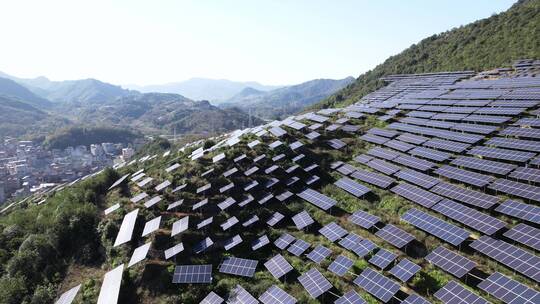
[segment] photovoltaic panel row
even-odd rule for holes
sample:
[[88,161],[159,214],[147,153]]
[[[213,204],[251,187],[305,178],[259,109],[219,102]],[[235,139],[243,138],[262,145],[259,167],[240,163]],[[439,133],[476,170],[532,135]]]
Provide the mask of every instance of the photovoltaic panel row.
[[512,240],[534,249],[540,252],[540,229],[527,225],[523,223],[520,223],[508,231],[504,233],[504,236]]
[[382,159],[388,160],[392,160],[401,155],[400,153],[387,149],[379,147],[374,147],[366,152],[368,155]]
[[499,201],[498,197],[486,194],[482,192],[477,191],[461,187],[448,183],[442,182],[433,187],[431,190],[433,192],[451,199],[453,199],[466,204],[475,206],[484,209],[489,209]]
[[393,225],[389,224],[384,226],[384,227],[376,232],[376,235],[391,244],[398,248],[402,248],[413,240],[415,239],[413,235]]
[[496,240],[488,236],[483,236],[479,239],[474,241],[470,246],[474,249],[483,254],[530,278],[537,282],[540,282],[540,257],[537,256],[517,247],[500,240]]
[[452,154],[425,147],[415,147],[415,148],[409,151],[408,153],[412,155],[432,160],[439,162],[442,162],[448,159],[452,156]]
[[356,197],[361,197],[370,192],[371,192],[371,189],[352,180],[346,177],[342,177],[342,178],[335,182],[334,184],[338,187],[355,196]]
[[535,156],[535,153],[529,152],[517,151],[508,149],[488,147],[486,146],[478,146],[473,148],[467,152],[470,155],[478,155],[480,156],[494,159],[510,161],[523,163],[529,160]]
[[437,291],[434,296],[442,302],[446,304],[489,304],[489,302],[465,288],[461,285],[455,281],[450,281],[442,288]]
[[[523,181],[536,183],[540,183],[540,169],[538,169],[527,167],[517,167],[508,177],[517,179]],[[540,142],[539,145],[540,147]]]
[[444,199],[431,208],[436,211],[450,218],[487,235],[491,235],[498,231],[506,226],[506,223],[496,218],[484,213],[447,199]]
[[462,143],[453,141],[434,138],[429,140],[423,144],[423,146],[436,149],[452,152],[457,153],[461,153],[470,147],[470,144]]
[[513,200],[506,200],[495,209],[498,212],[520,219],[528,221],[533,223],[540,224],[540,207],[520,202]]
[[357,170],[350,175],[351,177],[362,181],[379,187],[385,189],[392,185],[395,181],[393,178],[373,172],[368,171],[360,169]]
[[540,293],[537,291],[517,281],[507,277],[498,272],[491,275],[479,284],[478,287],[496,298],[497,298],[505,303],[512,304],[516,304],[520,303],[527,304],[540,303]]
[[354,281],[354,283],[365,290],[372,295],[385,303],[391,300],[400,288],[399,284],[389,279],[383,275],[369,268],[365,268],[362,272]]
[[299,193],[296,195],[303,199],[324,210],[328,210],[329,209],[337,203],[335,200],[328,197],[327,196],[312,189],[307,188],[303,191]]
[[487,187],[493,190],[521,197],[523,198],[540,202],[540,187],[535,186],[523,183],[513,181],[505,179],[498,179]]
[[453,165],[463,167],[489,173],[495,174],[506,175],[517,167],[517,165],[500,162],[482,159],[476,157],[464,156],[459,156],[450,163]]
[[400,167],[379,159],[374,159],[370,161],[366,164],[366,165],[373,169],[378,171],[387,175],[391,175],[398,171],[399,171]]
[[401,219],[416,227],[425,231],[455,246],[459,245],[469,237],[470,233],[463,229],[447,222],[439,218],[414,208],[409,210],[401,216]]
[[425,189],[429,189],[431,188],[440,182],[440,180],[429,175],[410,169],[402,169],[394,175],[403,180],[407,181],[411,183],[419,186]]
[[425,172],[436,166],[436,164],[430,161],[425,160],[417,158],[413,156],[407,155],[402,155],[393,160],[393,162],[412,168]]
[[467,258],[460,255],[440,245],[427,256],[425,258],[426,260],[449,273],[457,277],[457,278],[461,278],[475,267],[476,267],[476,263]]
[[484,136],[451,131],[446,130],[442,130],[433,128],[410,125],[401,122],[399,123],[393,123],[388,126],[388,128],[403,131],[417,134],[437,137],[445,139],[472,144],[476,143],[484,138]]
[[444,165],[433,172],[447,178],[462,182],[471,185],[479,187],[483,187],[492,182],[495,178],[495,177],[474,172],[454,167],[448,165]]
[[512,138],[498,137],[494,137],[489,139],[485,144],[489,146],[494,146],[502,148],[506,148],[516,150],[520,150],[532,152],[540,152],[540,146],[538,145],[538,141],[532,140],[516,139]]
[[444,198],[440,196],[420,188],[406,183],[401,183],[391,189],[392,192],[401,196],[411,201],[427,208],[429,208]]
[[522,138],[539,139],[540,139],[540,129],[529,128],[513,127],[508,127],[500,132],[499,131],[499,135],[509,136],[513,136]]
[[372,215],[366,212],[361,210],[356,210],[352,215],[348,217],[348,220],[357,225],[363,228],[368,229],[372,227],[375,224],[380,221],[380,217]]

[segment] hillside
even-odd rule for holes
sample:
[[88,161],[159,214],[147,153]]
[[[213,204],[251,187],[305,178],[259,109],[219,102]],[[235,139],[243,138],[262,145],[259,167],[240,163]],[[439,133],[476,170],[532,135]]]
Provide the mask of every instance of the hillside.
[[392,56],[372,70],[360,75],[353,84],[317,104],[311,108],[323,108],[354,103],[365,95],[384,85],[380,78],[386,75],[446,71],[472,70],[479,71],[507,66],[517,59],[524,58],[540,58],[540,0],[520,0],[507,11],[446,32],[431,36],[408,48],[399,54]]
[[98,127],[91,128],[75,127],[64,129],[62,129],[46,136],[43,144],[46,149],[64,149],[70,146],[75,147],[80,145],[89,146],[92,144],[107,142],[116,143],[133,143],[134,140],[143,136],[141,134],[137,134],[127,130],[114,128]]
[[[225,110],[217,108],[206,101],[193,101],[177,94],[155,93],[147,93],[127,96],[106,104],[73,109],[75,110],[68,115],[77,117],[77,121],[84,124],[98,125],[104,124],[113,126],[130,128],[152,134],[171,134],[175,132],[179,135],[186,134],[214,134],[233,130],[249,124],[249,118],[247,114],[237,109],[229,109]],[[252,123],[261,123],[258,119]]]
[[0,78],[0,95],[9,96],[22,100],[31,105],[40,109],[48,108],[51,106],[51,102],[43,98],[38,96],[23,86],[12,80],[7,78]]
[[323,99],[343,88],[354,81],[354,78],[350,77],[341,80],[325,79],[317,79],[299,84],[264,92],[250,88],[245,89],[222,104],[221,107],[238,107],[246,111],[250,111],[253,115],[264,118],[271,119],[282,117],[295,113],[303,108]]
[[157,85],[140,86],[134,85],[127,85],[128,88],[147,93],[151,92],[166,93],[172,93],[179,94],[194,100],[208,100],[214,103],[219,103],[230,98],[244,89],[250,87],[262,91],[266,91],[278,88],[278,86],[273,86],[263,85],[256,82],[240,82],[223,79],[192,78],[186,81]]

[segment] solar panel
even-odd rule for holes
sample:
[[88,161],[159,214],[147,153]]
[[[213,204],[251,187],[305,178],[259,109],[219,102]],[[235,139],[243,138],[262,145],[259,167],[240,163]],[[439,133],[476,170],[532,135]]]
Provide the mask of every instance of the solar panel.
[[314,221],[311,217],[308,212],[304,210],[304,211],[301,212],[293,216],[292,219],[298,229],[303,229],[308,226],[314,223]]
[[372,295],[385,303],[391,300],[400,288],[399,284],[389,279],[383,275],[367,267],[354,281],[354,283],[362,288]]
[[416,227],[425,231],[455,246],[457,246],[469,237],[470,233],[467,231],[459,227],[449,223],[439,218],[414,208],[412,208],[402,215],[401,219]]
[[382,229],[378,230],[375,234],[379,237],[393,245],[398,248],[402,248],[410,242],[415,239],[412,235],[393,225],[389,224],[390,225],[385,225]]
[[343,247],[349,250],[353,250],[354,248],[358,246],[358,245],[363,239],[363,238],[354,233],[350,233],[338,242]]
[[310,246],[311,245],[307,242],[303,240],[299,239],[297,239],[294,243],[293,242],[287,250],[292,254],[296,256],[299,256],[307,250]]
[[256,163],[265,158],[266,158],[266,154],[261,154],[263,155],[260,155],[254,158],[253,161],[255,163]]
[[417,272],[421,270],[421,266],[418,265],[414,263],[407,259],[402,259],[399,263],[389,270],[389,274],[390,273],[401,281],[406,282],[412,278]]
[[482,174],[462,169],[447,165],[442,165],[444,166],[438,168],[433,172],[449,179],[457,180],[464,183],[478,187],[484,187],[495,179],[495,177]]
[[311,268],[310,270],[298,277],[298,280],[310,295],[312,298],[316,298],[332,288],[332,286],[328,280],[315,268]]
[[203,240],[199,242],[193,247],[193,251],[197,254],[199,254],[205,251],[207,251],[205,250],[214,244],[214,243],[211,238],[208,237]]
[[448,159],[452,156],[452,154],[445,152],[440,151],[424,147],[416,147],[411,150],[408,153],[415,156],[421,157],[439,162],[442,162]]
[[415,145],[419,145],[430,139],[425,137],[413,134],[408,133],[404,133],[400,135],[395,139]]
[[389,265],[397,258],[397,254],[393,253],[390,251],[385,249],[381,249],[373,256],[369,259],[369,263],[370,263],[382,269],[386,268]]
[[233,217],[227,219],[224,223],[220,225],[223,231],[225,231],[227,230],[238,223],[239,223],[239,220],[235,217],[237,216],[233,216]]
[[242,223],[243,228],[244,227],[248,227],[259,221],[259,217],[256,215],[254,215],[251,217],[246,221]]
[[362,257],[366,256],[368,254],[372,251],[377,247],[373,242],[367,239],[363,239],[351,249],[357,256]]
[[168,259],[176,255],[184,250],[184,248],[183,243],[179,243],[168,249],[164,251],[165,259]]
[[118,299],[124,266],[122,263],[121,265],[106,273],[104,276],[100,291],[97,302],[99,304],[106,304],[117,303]]
[[282,214],[278,212],[274,212],[270,218],[267,222],[268,225],[273,227],[274,226],[282,220],[285,216]]
[[426,189],[430,189],[441,181],[440,180],[426,174],[418,172],[418,171],[410,169],[402,169],[395,174],[396,177],[414,184]]
[[504,233],[504,236],[511,240],[516,241],[524,245],[534,249],[540,252],[540,229],[521,223],[512,228],[512,229]]
[[337,139],[332,139],[328,141],[328,145],[334,149],[340,149],[346,146],[346,143],[341,140]]
[[247,157],[246,154],[243,154],[233,159],[234,162],[237,163],[243,160]]
[[225,273],[230,274],[247,277],[253,277],[255,272],[258,261],[254,260],[232,257],[227,257],[222,263],[219,270],[221,273]]
[[467,148],[471,145],[448,140],[436,139],[431,139],[426,142],[423,144],[426,148],[427,147],[443,150],[457,153],[461,153],[467,149]]
[[473,242],[470,246],[474,249],[505,265],[510,268],[540,283],[540,257],[537,256],[517,247],[500,240],[495,240],[488,236],[482,236]]
[[120,205],[119,203],[116,204],[108,208],[104,211],[104,215],[107,215],[119,209]]
[[415,156],[403,155],[402,155],[393,160],[396,163],[402,164],[402,165],[422,171],[427,171],[434,167],[436,167],[436,164],[432,162],[414,157]]
[[153,178],[151,177],[147,177],[144,179],[138,183],[137,182],[137,186],[142,188],[143,187],[144,187],[149,184],[149,183],[153,181]]
[[144,192],[143,192],[139,194],[130,199],[130,200],[132,203],[136,203],[140,201],[148,196],[148,194]]
[[357,168],[349,164],[343,164],[337,168],[337,171],[344,175],[348,175],[356,171],[357,169]]
[[487,235],[491,235],[498,231],[506,226],[505,222],[484,213],[450,200],[445,199],[432,207],[432,210],[436,211],[450,218]]
[[537,291],[517,281],[507,277],[497,271],[491,275],[477,286],[479,288],[498,299],[506,303],[518,304],[519,303],[540,303],[540,293]]
[[535,186],[509,180],[505,179],[498,179],[494,182],[487,188],[494,190],[528,199],[536,201],[540,201],[540,187]]
[[279,137],[283,136],[284,135],[288,133],[283,129],[277,126],[273,127],[274,128],[269,129],[269,132],[273,134],[274,136]]
[[371,128],[366,132],[372,134],[389,138],[392,138],[399,134],[399,132],[392,130],[377,128]]
[[220,304],[224,302],[224,299],[212,291],[199,303],[202,304]]
[[188,229],[189,223],[189,216],[187,216],[173,223],[171,235],[171,237],[180,233]]
[[369,162],[366,165],[373,169],[378,171],[387,175],[391,175],[398,171],[399,171],[400,167],[389,163],[383,160],[378,159],[374,159]]
[[293,268],[282,255],[278,254],[263,264],[272,275],[274,278],[278,279],[289,272],[293,270]]
[[512,200],[506,200],[495,209],[497,211],[504,214],[517,218],[525,220],[530,222],[540,224],[540,207],[519,202]]
[[501,124],[506,122],[511,119],[511,117],[503,116],[478,115],[472,114],[462,119],[462,121],[473,122],[488,123]]
[[371,172],[364,170],[358,169],[357,171],[353,172],[350,176],[354,178],[362,181],[379,187],[385,189],[392,185],[395,181],[393,178],[373,172]]
[[270,243],[270,242],[269,238],[265,235],[262,236],[254,240],[251,245],[253,250],[256,250],[263,247],[264,246]]
[[457,186],[449,183],[442,182],[432,188],[431,191],[441,195],[458,201],[466,204],[475,206],[484,209],[489,209],[494,205],[500,200],[495,196],[489,195],[482,192],[477,191]]
[[114,244],[113,247],[115,247],[130,241],[131,240],[133,231],[137,217],[139,209],[135,209],[124,216],[121,226],[118,233]]
[[340,255],[329,265],[328,270],[339,276],[341,276],[345,275],[350,268],[351,268],[354,263],[353,260],[349,259],[348,257],[341,255]]
[[517,151],[508,149],[488,147],[484,146],[478,146],[473,148],[467,152],[469,155],[478,155],[484,157],[502,160],[512,161],[521,163],[529,160],[535,156],[535,153],[529,152]]
[[274,245],[280,249],[284,249],[291,243],[296,239],[291,235],[287,233],[283,233],[279,238],[274,241]]
[[220,153],[222,154],[219,154],[213,157],[212,159],[213,163],[219,162],[221,160],[225,158],[225,154],[224,153]]
[[517,167],[516,165],[483,159],[478,158],[474,157],[463,156],[459,156],[450,163],[453,165],[478,170],[484,172],[495,174],[506,175]]
[[276,196],[276,199],[281,202],[282,202],[289,198],[293,195],[293,193],[289,191],[286,191]]
[[136,248],[133,253],[127,267],[130,267],[141,261],[146,258],[146,257],[151,245],[151,242],[149,242]]
[[161,220],[161,216],[159,216],[147,222],[146,222],[145,226],[143,230],[142,237],[143,237],[159,229],[159,227]]
[[160,196],[156,196],[152,198],[144,203],[144,206],[147,208],[149,208],[161,201],[163,199]]
[[379,147],[374,147],[366,152],[367,154],[371,156],[376,157],[387,160],[392,160],[396,158],[402,154],[395,151]]
[[233,188],[234,187],[234,183],[232,182],[220,188],[219,191],[221,193],[223,193]]
[[359,139],[375,144],[377,144],[381,145],[388,141],[389,139],[387,138],[371,134],[365,134],[361,136],[360,135]]
[[183,189],[187,186],[187,184],[184,184],[180,185],[174,188],[171,192],[174,193]]
[[360,154],[354,158],[354,161],[359,162],[357,163],[365,164],[374,158],[365,154]]
[[307,258],[318,264],[319,264],[331,254],[331,250],[321,245],[317,245],[317,247],[308,254],[307,253]]
[[285,154],[281,153],[283,154],[280,154],[276,156],[272,157],[272,161],[276,162],[284,158],[285,158]]
[[410,150],[414,148],[415,146],[411,144],[399,141],[400,140],[389,140],[391,141],[387,141],[384,145],[386,146],[402,152],[405,152]]
[[304,158],[305,156],[304,154],[300,154],[291,159],[293,162],[296,162]]
[[431,303],[420,296],[416,294],[411,294],[400,304],[429,304]]
[[335,200],[328,197],[323,194],[316,191],[308,188],[303,191],[299,193],[296,195],[303,199],[324,210],[328,210],[329,209],[337,203]]
[[391,189],[391,191],[411,201],[427,208],[429,208],[435,204],[443,199],[441,196],[435,194],[415,186],[405,183],[401,183]]
[[224,172],[223,175],[224,177],[228,177],[237,172],[238,172],[238,169],[235,167],[232,168]]
[[363,228],[368,229],[370,228],[378,222],[380,221],[380,217],[372,215],[366,212],[361,210],[356,210],[352,215],[348,217],[348,220],[357,225]]
[[427,257],[426,255],[426,260],[451,274],[459,278],[461,278],[475,267],[476,267],[476,263],[471,260],[443,247],[444,246],[440,246],[433,250]]
[[[252,189],[258,185],[260,184],[255,180],[254,180],[250,182],[244,187],[245,192],[246,191],[248,191]],[[239,206],[243,206],[241,205],[239,204]]]
[[509,127],[499,132],[500,135],[511,136],[529,138],[536,139],[540,139],[540,130],[538,129],[531,128],[513,127]]
[[345,236],[348,232],[343,228],[335,223],[336,222],[332,222],[319,229],[319,233],[320,233],[332,242],[334,242],[339,239],[340,239]]
[[519,167],[513,171],[509,176],[510,178],[514,178],[523,181],[531,182],[536,183],[540,183],[540,169],[538,169],[527,167]]
[[454,281],[450,281],[442,288],[437,291],[434,296],[441,301],[446,304],[489,304],[489,302],[465,288],[458,283]]
[[81,284],[78,285],[63,293],[58,299],[55,303],[56,304],[68,304],[72,303],[76,296],[81,286]]
[[540,146],[538,145],[538,141],[532,140],[527,140],[511,138],[499,137],[494,137],[490,139],[484,144],[490,146],[494,146],[502,148],[506,148],[510,149],[527,151],[534,152],[540,152]]
[[197,229],[200,229],[212,223],[213,221],[213,217],[209,217],[209,218],[203,220],[197,224]]
[[230,304],[255,304],[259,303],[257,299],[254,297],[240,285],[236,285],[236,287],[230,292],[229,297],[227,303]]
[[370,192],[371,192],[371,189],[352,180],[346,177],[342,177],[342,178],[335,182],[334,184],[338,187],[357,197],[361,197]]
[[277,286],[273,285],[259,297],[259,299],[262,303],[267,304],[294,304],[298,301],[296,299],[287,293]]

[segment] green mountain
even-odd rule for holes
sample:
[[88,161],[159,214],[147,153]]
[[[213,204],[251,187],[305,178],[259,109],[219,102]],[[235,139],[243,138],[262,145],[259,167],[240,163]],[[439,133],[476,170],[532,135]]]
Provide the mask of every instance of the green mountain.
[[473,70],[478,71],[507,66],[514,60],[522,58],[540,58],[540,0],[520,0],[505,12],[426,38],[387,60],[373,69],[359,76],[353,85],[349,86],[317,104],[312,108],[323,108],[354,103],[363,96],[383,86],[383,82],[379,79],[385,75],[398,74],[466,70]]
[[328,79],[317,79],[295,85],[264,92],[251,88],[247,88],[231,98],[221,105],[223,107],[238,107],[246,111],[251,111],[252,114],[259,117],[271,119],[289,115],[326,97],[343,88],[355,80],[352,76],[347,78],[338,80]]
[[38,96],[25,87],[10,79],[6,78],[0,78],[0,95],[9,96],[25,101],[25,102],[38,108],[47,108],[51,106],[51,102],[43,98]]
[[44,142],[44,147],[51,149],[64,149],[70,146],[74,147],[80,145],[88,146],[92,144],[105,142],[122,143],[131,143],[136,139],[143,136],[124,129],[101,127],[89,128],[73,127],[60,130],[47,136]]

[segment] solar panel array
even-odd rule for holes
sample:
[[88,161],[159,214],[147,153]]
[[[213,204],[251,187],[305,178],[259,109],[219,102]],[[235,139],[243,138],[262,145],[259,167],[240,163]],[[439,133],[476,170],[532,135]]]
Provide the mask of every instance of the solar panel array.
[[398,284],[379,273],[369,268],[365,268],[362,272],[354,281],[355,284],[362,288],[366,291],[385,303],[389,301],[397,292],[400,288]]

